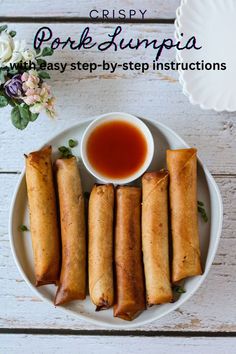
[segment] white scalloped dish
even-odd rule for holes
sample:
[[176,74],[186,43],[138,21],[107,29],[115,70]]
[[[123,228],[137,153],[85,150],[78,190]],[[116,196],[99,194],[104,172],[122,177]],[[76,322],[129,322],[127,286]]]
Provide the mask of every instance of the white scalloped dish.
[[[175,302],[152,307],[145,311],[131,322],[127,322],[113,316],[112,308],[105,311],[95,312],[95,307],[91,302],[89,296],[83,301],[75,301],[63,306],[58,306],[55,311],[63,311],[67,314],[72,314],[98,325],[105,326],[111,328],[118,328],[122,329],[140,326],[160,318],[168,313],[173,311],[185,302],[195,293],[206,277],[210,268],[216,252],[222,225],[222,202],[218,188],[213,178],[198,157],[198,199],[204,202],[209,218],[208,224],[199,219],[201,252],[204,271],[203,275],[186,279],[184,286],[186,290]],[[54,306],[53,302],[56,290],[55,285],[47,285],[36,288],[35,283],[33,257],[30,233],[28,232],[21,233],[19,230],[19,225],[24,224],[29,226],[29,217],[27,197],[25,177],[25,170],[22,173],[13,198],[10,212],[9,231],[11,247],[14,258],[21,275],[29,286],[39,297],[48,302],[51,307]],[[149,170],[158,170],[165,166],[165,155],[167,149],[187,148],[188,146],[177,134],[164,125],[150,120],[144,119],[152,134],[154,142],[154,157]],[[84,132],[92,120],[81,121],[75,126],[65,131],[45,143],[53,145],[53,159],[56,158],[58,147],[65,144],[71,138],[76,138],[80,142]],[[96,180],[87,170],[84,165],[80,162],[80,170],[83,187],[85,191],[90,191]],[[79,146],[73,149],[74,154],[80,157],[80,149]]]
[[185,38],[196,36],[198,45],[203,47],[201,50],[190,50],[178,51],[176,58],[178,62],[189,63],[203,60],[207,63],[226,63],[227,70],[179,70],[179,76],[180,82],[183,88],[183,92],[189,99],[192,104],[198,104],[204,109],[213,109],[217,111],[236,111],[236,87],[235,83],[236,71],[236,48],[234,44],[235,40],[236,26],[236,0],[182,0],[180,7],[176,11],[177,16],[175,21],[176,33],[176,39],[180,38],[180,34],[183,33]]

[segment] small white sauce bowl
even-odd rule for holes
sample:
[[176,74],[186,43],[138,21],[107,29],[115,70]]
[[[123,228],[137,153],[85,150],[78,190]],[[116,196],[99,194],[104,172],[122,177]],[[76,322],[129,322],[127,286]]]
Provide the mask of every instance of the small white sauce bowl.
[[[126,113],[118,112],[112,112],[100,116],[90,123],[86,129],[82,137],[80,148],[81,156],[83,162],[88,171],[100,182],[107,183],[119,184],[120,185],[129,183],[135,180],[141,176],[145,172],[149,166],[152,160],[154,152],[154,144],[153,137],[150,131],[146,125],[143,121],[132,115]],[[123,121],[131,124],[138,128],[143,135],[146,141],[147,145],[147,152],[146,157],[144,162],[138,170],[133,174],[127,177],[118,179],[110,178],[101,174],[93,167],[89,161],[87,154],[87,143],[91,133],[99,126],[107,122],[111,122],[113,121]]]

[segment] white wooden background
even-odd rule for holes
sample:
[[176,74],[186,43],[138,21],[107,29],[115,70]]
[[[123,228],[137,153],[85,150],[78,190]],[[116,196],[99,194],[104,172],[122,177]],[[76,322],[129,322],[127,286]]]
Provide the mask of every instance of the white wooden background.
[[[236,267],[235,249],[236,211],[236,132],[235,113],[217,113],[213,111],[203,111],[198,107],[191,105],[182,93],[176,74],[171,72],[167,74],[150,72],[144,74],[127,72],[118,72],[114,74],[75,72],[69,71],[63,74],[52,73],[51,83],[57,98],[58,119],[53,122],[43,115],[25,131],[21,132],[12,127],[9,118],[10,111],[6,109],[0,111],[0,353],[18,353],[22,351],[26,353],[65,353],[65,348],[72,353],[140,353],[175,353],[179,351],[183,353],[234,353],[236,329],[236,307],[235,303],[236,285],[235,271]],[[10,201],[23,164],[23,154],[37,148],[53,135],[81,119],[109,111],[124,111],[158,120],[170,126],[191,145],[197,146],[201,157],[215,177],[222,193],[224,204],[224,225],[220,245],[210,273],[199,291],[185,304],[179,309],[160,320],[132,331],[109,331],[65,314],[36,298],[21,277],[12,258],[8,237],[8,218]],[[88,13],[93,8],[99,9],[148,9],[147,23],[126,23],[122,25],[129,37],[155,37],[158,33],[158,38],[173,36],[175,11],[179,0],[165,0],[136,1],[132,0],[102,1],[70,0],[66,1],[0,0],[0,21],[17,30],[18,37],[24,38],[31,43],[36,29],[40,28],[42,22],[49,23],[57,35],[76,37],[88,23]],[[53,61],[98,61],[103,59],[103,54],[93,51],[73,53],[66,50],[53,56]],[[149,50],[136,53],[125,51],[116,54],[116,60],[122,62],[131,59],[152,61],[154,53]],[[116,25],[106,22],[89,25],[94,36],[104,37]],[[174,58],[174,51],[166,54],[166,59]],[[106,52],[107,61],[112,58],[112,53]]]

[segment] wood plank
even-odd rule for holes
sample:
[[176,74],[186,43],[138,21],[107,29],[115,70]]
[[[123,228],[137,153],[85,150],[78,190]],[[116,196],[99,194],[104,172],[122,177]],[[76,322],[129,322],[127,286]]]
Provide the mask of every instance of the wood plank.
[[[225,174],[236,174],[236,132],[233,113],[219,113],[212,111],[203,111],[197,106],[192,106],[183,94],[175,72],[156,72],[150,71],[144,74],[128,71],[110,74],[100,70],[94,73],[80,72],[70,70],[62,74],[53,71],[51,83],[57,99],[58,118],[54,122],[42,115],[35,124],[30,124],[26,130],[21,132],[12,127],[9,121],[10,113],[9,109],[0,109],[0,135],[1,139],[0,150],[0,171],[21,171],[23,164],[22,153],[36,149],[55,134],[84,118],[111,111],[124,111],[163,122],[173,129],[192,146],[197,146],[201,157],[212,173]],[[130,37],[153,38],[157,36],[161,39],[173,36],[174,25],[131,24],[123,26],[124,32]],[[53,62],[74,62],[79,60],[83,62],[103,61],[104,54],[95,50],[78,52],[64,50],[56,53],[53,57]],[[148,50],[134,51],[117,51],[115,57],[112,51],[106,52],[106,61],[115,61],[120,63],[130,61],[143,61],[152,62],[155,52],[149,48]],[[52,28],[55,34],[65,38],[70,34],[75,38],[79,35],[86,24],[67,24],[63,25],[53,24]],[[18,31],[18,37],[25,38],[30,44],[40,24],[19,24],[10,26]],[[114,30],[115,25],[106,25],[99,24],[90,26],[95,40],[104,38]],[[174,59],[175,51],[166,51],[163,55],[163,61],[170,61]]]
[[211,353],[218,354],[234,354],[235,350],[236,338],[215,338],[211,337],[203,338],[204,337],[197,338],[185,337],[181,338],[171,337],[156,337],[152,338],[142,337],[119,337],[111,336],[107,337],[99,336],[62,336],[56,335],[52,336],[42,335],[23,335],[9,334],[7,335],[0,335],[1,350],[6,353],[17,354],[22,351],[26,354],[37,353],[53,353],[64,354],[67,347],[71,354],[80,352],[84,354],[95,354],[99,353],[108,354],[115,354],[125,352],[130,354],[134,353],[136,354],[143,353],[144,349],[146,354],[156,354],[158,349],[158,354],[174,354],[181,351],[181,354],[186,354],[190,353],[195,354],[207,354]]
[[[179,6],[180,0],[128,0],[130,1],[123,0],[115,1],[101,0],[94,2],[89,2],[86,0],[80,0],[54,1],[46,0],[37,2],[37,6],[35,6],[35,1],[33,0],[11,0],[10,2],[6,0],[2,0],[0,3],[0,12],[1,16],[18,17],[24,16],[25,17],[53,17],[53,16],[65,18],[77,17],[78,18],[89,18],[89,14],[91,10],[95,9],[101,14],[104,9],[109,11],[109,15],[112,14],[112,10],[115,10],[116,17],[120,15],[117,12],[121,9],[125,10],[127,14],[131,10],[136,10],[138,13],[141,8],[142,11],[147,10],[145,18],[148,19],[162,18],[169,19],[175,18],[175,12],[177,7]],[[140,16],[136,16],[136,18],[140,18]]]
[[[199,332],[203,331],[220,332],[236,331],[236,315],[235,300],[232,294],[236,293],[235,270],[235,245],[236,213],[236,177],[217,177],[216,180],[220,187],[223,198],[224,206],[224,227],[218,251],[211,270],[205,282],[193,297],[179,309],[159,320],[137,329],[139,331],[192,331]],[[1,247],[0,258],[0,301],[1,305],[0,316],[0,328],[40,328],[86,330],[103,329],[69,315],[66,315],[57,308],[39,300],[22,279],[17,269],[12,256],[9,243],[7,226],[8,222],[9,206],[13,191],[16,183],[19,176],[13,175],[0,174],[0,184],[3,188],[0,191],[0,199],[1,203],[0,214],[0,243]]]

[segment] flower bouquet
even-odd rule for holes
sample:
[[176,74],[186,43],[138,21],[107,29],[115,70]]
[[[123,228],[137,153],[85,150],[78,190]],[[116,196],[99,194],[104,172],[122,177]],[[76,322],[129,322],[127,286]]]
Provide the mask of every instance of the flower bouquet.
[[45,110],[50,117],[55,117],[55,110],[54,105],[55,99],[52,94],[50,86],[43,80],[51,77],[44,71],[38,71],[41,65],[47,62],[42,58],[53,54],[53,50],[47,46],[41,51],[37,51],[27,48],[25,40],[15,40],[16,31],[7,31],[7,25],[0,27],[0,108],[9,105],[13,106],[11,113],[11,121],[15,127],[22,130],[26,128],[29,122],[35,121],[42,110]]

